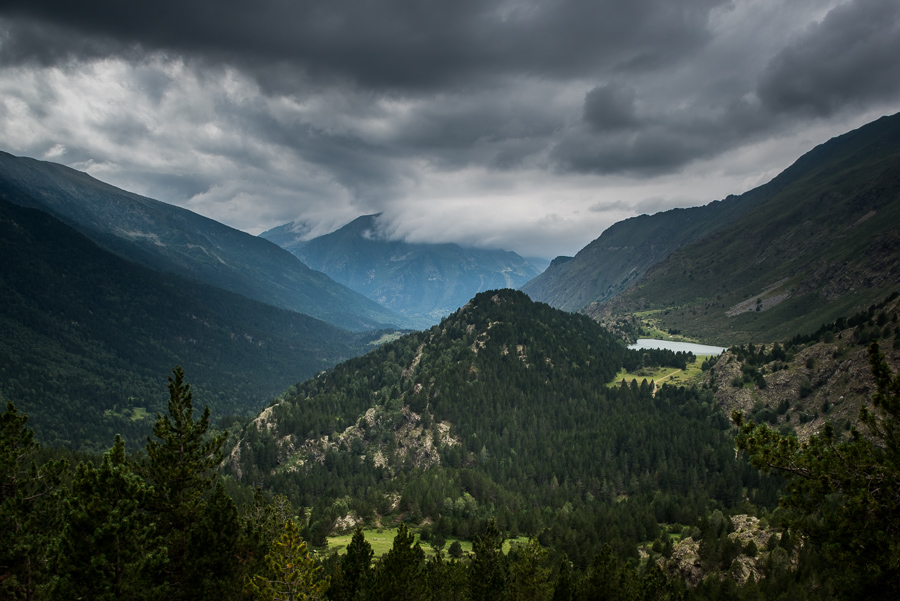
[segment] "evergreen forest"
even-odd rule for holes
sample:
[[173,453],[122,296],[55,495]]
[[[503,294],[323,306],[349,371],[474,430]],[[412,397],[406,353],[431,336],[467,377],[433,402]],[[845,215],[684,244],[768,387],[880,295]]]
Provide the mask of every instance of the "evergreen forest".
[[254,416],[269,400],[292,384],[344,359],[365,352],[381,332],[351,333],[305,315],[281,309],[175,275],[158,272],[115,256],[48,213],[0,200],[0,351],[0,391],[31,417],[30,423],[44,444],[101,452],[117,432],[132,446],[141,443],[156,412],[165,409],[165,395],[158,379],[176,364],[190,371],[198,399],[214,408],[218,422],[230,416]]
[[[900,587],[900,511],[897,500],[900,403],[900,377],[892,373],[876,343],[868,351],[877,388],[855,428],[840,434],[830,428],[802,443],[794,435],[758,425],[739,412],[724,417],[709,388],[613,380],[622,366],[684,365],[684,354],[632,352],[594,321],[535,303],[522,293],[506,290],[485,292],[429,330],[411,333],[289,388],[258,416],[230,433],[215,429],[209,409],[198,411],[183,369],[176,368],[169,379],[167,411],[160,412],[140,449],[117,436],[102,456],[40,446],[21,411],[10,401],[0,419],[0,597],[12,599],[526,599],[575,601],[599,599],[894,599]],[[395,533],[390,547],[377,556],[364,531],[383,528]],[[670,567],[685,549],[692,549],[692,575]],[[353,533],[347,545],[332,544],[338,531]]]

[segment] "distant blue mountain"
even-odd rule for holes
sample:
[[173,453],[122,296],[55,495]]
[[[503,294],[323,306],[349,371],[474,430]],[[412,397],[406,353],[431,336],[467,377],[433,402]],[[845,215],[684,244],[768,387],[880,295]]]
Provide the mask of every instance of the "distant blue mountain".
[[399,240],[389,240],[381,235],[378,221],[381,215],[366,215],[358,218],[334,232],[305,241],[300,238],[306,230],[302,224],[289,223],[265,232],[261,236],[284,247],[313,269],[320,270],[337,281],[411,320],[420,328],[432,325],[467,302],[480,291],[501,288],[518,288],[541,272],[530,263],[514,252],[461,247],[453,243],[409,243]]

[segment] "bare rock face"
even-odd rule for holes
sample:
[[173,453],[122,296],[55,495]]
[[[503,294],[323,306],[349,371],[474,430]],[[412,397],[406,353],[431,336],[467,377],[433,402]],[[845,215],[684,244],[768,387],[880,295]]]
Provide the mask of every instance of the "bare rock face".
[[[339,433],[314,439],[303,440],[295,435],[287,435],[276,440],[279,462],[274,471],[293,471],[308,462],[324,463],[328,450],[341,450],[359,455],[361,459],[371,456],[376,466],[388,468],[392,471],[411,465],[417,468],[427,469],[440,464],[439,445],[453,446],[461,443],[450,434],[451,424],[447,422],[435,422],[429,413],[417,414],[404,405],[397,408],[390,408],[380,405],[368,409],[356,422]],[[250,425],[260,431],[268,431],[274,428],[273,412],[271,407],[261,413]],[[236,445],[227,459],[238,477],[242,477],[239,470],[240,445]]]
[[700,538],[689,537],[677,543],[670,558],[664,564],[669,573],[683,579],[689,586],[694,587],[707,577],[730,578],[743,585],[752,577],[757,582],[766,577],[765,567],[770,563],[770,555],[777,552],[783,568],[790,569],[795,563],[797,552],[791,558],[781,548],[771,552],[766,548],[770,538],[778,532],[756,517],[741,514],[730,518],[735,530],[728,534],[729,538],[738,543],[742,551],[733,561],[730,566],[714,566],[700,557]]
[[[789,348],[786,359],[755,366],[766,384],[761,388],[758,382],[740,382],[746,368],[739,355],[731,351],[724,353],[710,370],[707,384],[713,387],[717,401],[728,416],[736,409],[755,421],[768,423],[773,428],[794,430],[801,441],[822,430],[826,422],[830,422],[838,433],[846,431],[857,422],[860,407],[868,401],[875,389],[868,358],[868,336],[877,333],[880,347],[893,371],[900,369],[900,349],[894,348],[898,339],[898,300],[884,307],[884,324],[865,324],[823,336],[821,341]],[[772,345],[764,345],[767,351],[772,351]]]
[[699,551],[699,541],[696,541],[692,538],[688,538],[676,544],[672,556],[669,561],[668,566],[671,571],[677,571],[684,579],[686,583],[693,587],[700,583],[704,579],[705,573],[702,567]]

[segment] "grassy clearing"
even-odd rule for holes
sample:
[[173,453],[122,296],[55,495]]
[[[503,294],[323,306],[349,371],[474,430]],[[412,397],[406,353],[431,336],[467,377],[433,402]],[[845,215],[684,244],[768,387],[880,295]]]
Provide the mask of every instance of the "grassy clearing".
[[367,343],[371,346],[379,346],[395,340],[399,338],[403,335],[399,330],[394,332],[388,333],[383,334],[379,339]]
[[689,386],[699,382],[704,378],[704,373],[701,368],[703,361],[709,358],[708,356],[697,356],[695,362],[688,365],[686,371],[670,367],[664,367],[653,369],[643,369],[636,372],[629,372],[623,369],[618,372],[613,381],[607,384],[608,388],[619,385],[624,378],[629,383],[634,379],[639,383],[645,379],[649,382],[654,381],[659,385],[667,383],[679,386]]
[[[382,528],[380,529],[364,529],[363,533],[367,541],[372,547],[375,559],[380,557],[392,548],[393,541],[397,533],[397,528]],[[352,533],[328,537],[328,549],[342,553],[353,537]],[[454,541],[459,540],[462,550],[466,555],[472,552],[472,541],[451,538],[447,538],[443,551],[446,555],[447,550]],[[416,539],[420,544],[427,557],[433,556],[435,551],[428,542],[421,541],[418,532],[414,532]],[[524,544],[528,541],[528,537],[519,537],[515,539],[509,539],[504,542],[504,552],[509,552],[512,543]]]
[[134,421],[150,420],[151,416],[144,407],[135,407],[131,408],[123,408],[122,410],[114,409],[109,409],[104,412],[105,417],[112,417]]

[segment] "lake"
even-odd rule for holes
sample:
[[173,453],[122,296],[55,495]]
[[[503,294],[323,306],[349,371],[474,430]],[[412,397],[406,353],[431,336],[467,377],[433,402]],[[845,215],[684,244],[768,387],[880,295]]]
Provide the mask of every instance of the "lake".
[[677,352],[692,352],[695,356],[710,355],[716,356],[728,349],[721,347],[675,341],[652,339],[638,339],[636,343],[628,346],[629,349],[639,350],[650,349],[665,349]]

